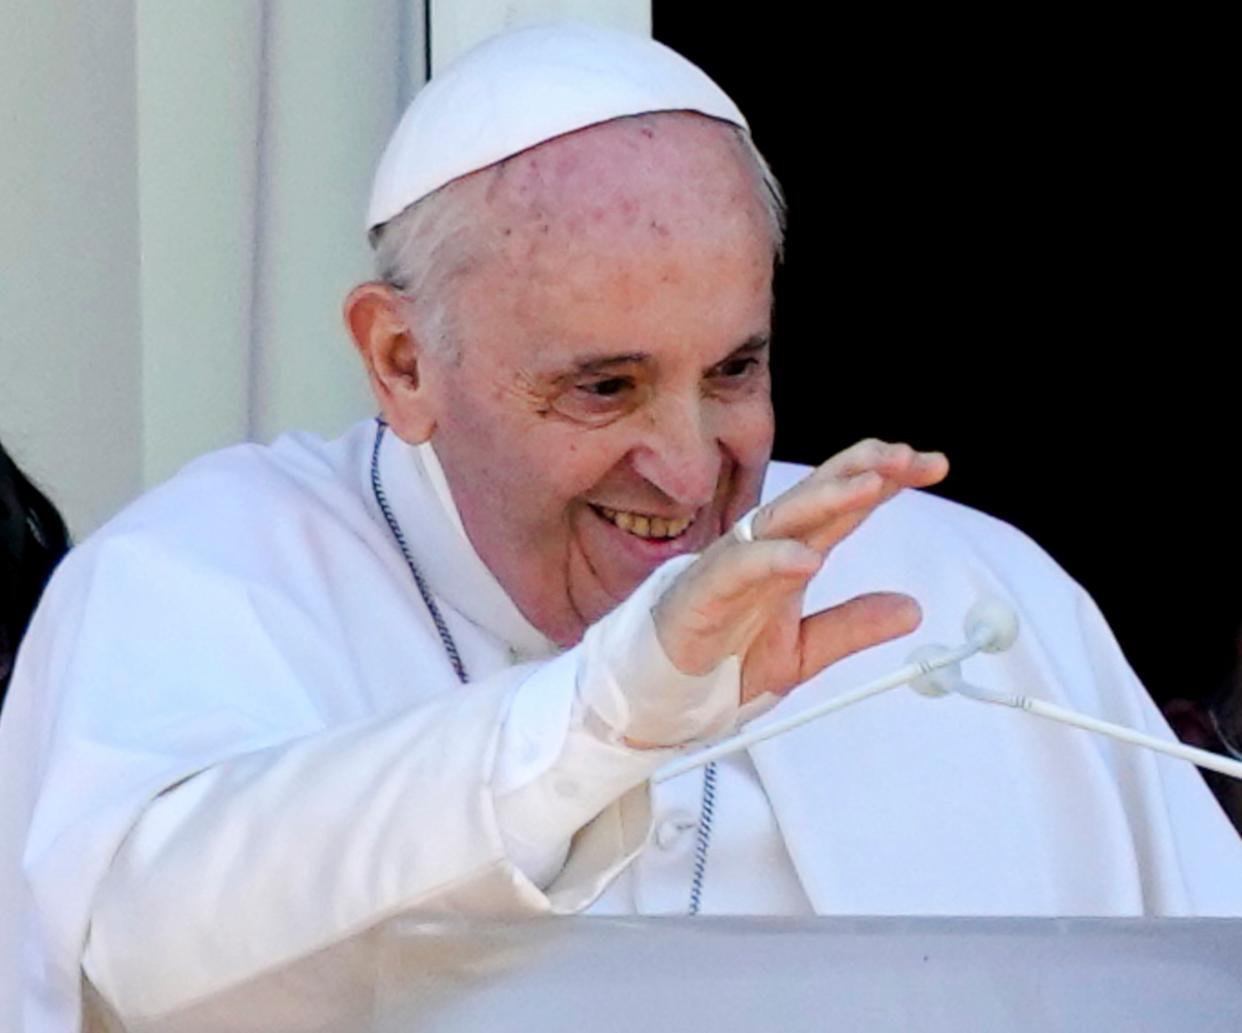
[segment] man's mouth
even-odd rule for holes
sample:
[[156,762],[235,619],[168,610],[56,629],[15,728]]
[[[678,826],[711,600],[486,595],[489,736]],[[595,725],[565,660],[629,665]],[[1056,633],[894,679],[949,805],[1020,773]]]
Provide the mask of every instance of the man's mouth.
[[644,539],[670,539],[680,537],[694,521],[694,517],[666,518],[627,511],[620,511],[597,505],[590,506],[596,513],[622,530],[636,537]]

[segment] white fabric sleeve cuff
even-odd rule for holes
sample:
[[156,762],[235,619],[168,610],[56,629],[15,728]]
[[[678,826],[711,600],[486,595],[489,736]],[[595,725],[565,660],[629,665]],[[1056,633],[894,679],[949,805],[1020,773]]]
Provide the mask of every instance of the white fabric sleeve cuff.
[[[580,645],[536,670],[516,691],[502,730],[493,783],[498,826],[511,861],[538,886],[546,886],[564,863],[573,834],[616,798],[648,778],[680,746],[732,729],[738,715],[740,664],[732,657],[706,676],[686,676],[670,662],[659,642],[651,610],[670,581],[696,557],[687,555],[662,566],[627,601],[590,629]],[[670,748],[635,749],[625,745],[625,739],[662,744]]]
[[494,801],[498,828],[510,861],[539,888],[546,888],[562,868],[567,857],[573,835],[621,795],[643,782],[673,754],[671,750],[637,750],[603,741],[589,729],[585,707],[575,701],[569,725],[565,731],[554,764],[545,772]]
[[669,659],[659,641],[651,611],[671,581],[698,557],[689,554],[667,562],[649,577],[625,603],[587,631],[581,647],[585,654],[578,678],[579,696],[617,738],[667,746],[680,745],[714,736],[730,730],[736,721],[740,688],[740,661],[731,656],[706,675],[685,675]]

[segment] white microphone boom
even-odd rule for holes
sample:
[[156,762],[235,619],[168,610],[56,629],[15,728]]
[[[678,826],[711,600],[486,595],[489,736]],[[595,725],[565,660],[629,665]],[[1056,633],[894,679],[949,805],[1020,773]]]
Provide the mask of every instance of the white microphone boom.
[[952,692],[977,701],[1016,708],[1041,717],[1143,747],[1242,780],[1242,762],[1174,740],[1166,740],[1037,699],[974,686],[962,679],[961,662],[980,652],[998,653],[1010,648],[1018,636],[1019,624],[1015,611],[1000,599],[983,599],[967,613],[964,623],[966,643],[953,650],[937,645],[923,646],[911,655],[910,662],[886,676],[793,715],[738,734],[665,765],[654,774],[652,782],[658,784],[739,751],[908,682],[918,692],[931,698]]
[[1162,739],[1125,726],[1101,720],[1082,713],[1041,700],[1019,695],[1010,695],[972,685],[959,679],[951,690],[977,701],[1016,708],[1052,721],[1098,733],[1122,742],[1144,747],[1242,781],[1242,763],[1217,753],[1188,745],[1179,741]]

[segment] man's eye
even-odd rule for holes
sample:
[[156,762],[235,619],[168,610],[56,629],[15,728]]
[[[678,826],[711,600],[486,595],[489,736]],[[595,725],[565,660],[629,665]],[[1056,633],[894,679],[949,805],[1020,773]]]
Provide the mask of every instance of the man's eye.
[[571,387],[558,395],[553,405],[558,412],[568,418],[595,425],[601,425],[626,414],[641,404],[646,394],[646,385],[630,376],[609,376],[575,382]]
[[610,398],[620,395],[632,386],[630,379],[622,377],[612,377],[606,379],[579,384],[578,389],[588,395],[598,398]]
[[741,357],[727,361],[716,368],[716,375],[724,379],[740,379],[755,371],[759,365],[758,359],[751,357]]

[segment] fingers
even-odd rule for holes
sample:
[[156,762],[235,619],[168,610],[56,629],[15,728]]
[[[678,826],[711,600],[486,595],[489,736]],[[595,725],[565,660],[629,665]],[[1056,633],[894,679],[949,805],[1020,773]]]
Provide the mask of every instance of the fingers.
[[803,586],[821,568],[822,555],[796,541],[782,539],[756,542],[711,550],[671,586],[653,610],[658,638],[670,660],[685,674],[699,674],[711,670],[726,656],[742,652],[768,617],[767,611],[775,600]]
[[752,594],[773,579],[801,581],[810,580],[823,561],[818,553],[795,541],[782,539],[756,542],[710,551],[693,567],[679,578],[656,606],[668,620],[686,625],[711,626],[725,618],[738,604],[747,602]]
[[846,602],[803,619],[800,632],[801,640],[802,669],[799,674],[799,682],[804,681],[846,656],[870,647],[902,636],[915,630],[922,621],[921,608],[912,597],[895,593],[873,593],[856,597]]
[[703,589],[708,596],[723,604],[731,604],[751,594],[760,586],[775,578],[799,580],[807,580],[817,572],[822,563],[820,554],[796,541],[785,539],[758,541],[728,550],[720,562],[711,564],[703,575]]
[[756,539],[782,538],[807,540],[818,532],[829,533],[834,523],[848,514],[873,508],[885,497],[886,483],[884,477],[872,470],[839,477],[807,478],[773,502],[761,508],[751,526]]
[[826,462],[820,469],[829,468],[835,473],[852,474],[874,469],[889,479],[910,487],[925,487],[942,480],[948,471],[948,460],[941,452],[921,452],[904,443],[888,443],[874,439],[867,439],[852,446]]
[[891,445],[875,440],[867,440],[857,444],[829,460],[800,483],[760,509],[752,525],[756,538],[795,538],[824,553],[854,530],[866,515],[905,487],[925,487],[940,481],[948,472],[948,460],[939,452],[918,452],[904,444]]
[[760,508],[753,521],[754,542],[740,542],[729,534],[718,540],[670,586],[653,610],[657,634],[670,660],[685,674],[706,673],[728,655],[748,657],[751,650],[763,658],[747,665],[765,684],[792,685],[788,677],[801,667],[800,682],[843,656],[912,631],[922,619],[916,603],[909,597],[884,594],[864,596],[807,619],[800,618],[801,589],[819,569],[831,548],[854,530],[879,505],[905,487],[921,487],[934,483],[947,474],[948,462],[940,453],[919,453],[909,447],[866,440],[835,456],[775,501]]

